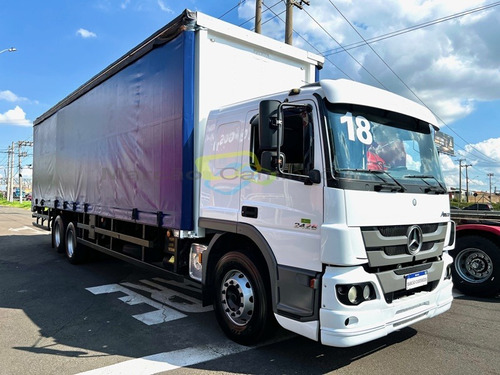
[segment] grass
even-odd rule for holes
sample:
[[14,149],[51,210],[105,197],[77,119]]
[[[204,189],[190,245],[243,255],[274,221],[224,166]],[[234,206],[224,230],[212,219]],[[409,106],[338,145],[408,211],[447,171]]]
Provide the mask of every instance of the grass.
[[31,209],[31,201],[24,201],[21,203],[18,201],[10,202],[7,200],[3,198],[0,198],[0,206],[7,206],[20,208],[27,209]]

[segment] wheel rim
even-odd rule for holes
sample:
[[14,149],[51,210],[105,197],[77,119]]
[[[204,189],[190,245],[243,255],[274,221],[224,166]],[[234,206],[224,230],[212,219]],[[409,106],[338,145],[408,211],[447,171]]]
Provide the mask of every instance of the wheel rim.
[[482,250],[473,248],[469,248],[461,251],[457,256],[455,262],[457,272],[461,278],[471,283],[481,283],[489,279],[493,273],[493,263],[490,257]]
[[54,232],[54,239],[56,248],[58,248],[60,246],[61,242],[61,235],[60,230],[61,232],[61,228],[59,224],[60,223],[56,223],[55,225]]
[[73,233],[70,229],[67,233],[67,254],[69,258],[72,258],[74,253],[74,242]]
[[245,326],[250,320],[254,311],[254,293],[250,282],[243,272],[236,270],[230,270],[223,279],[221,290],[221,301],[224,313],[225,313],[228,319],[238,326]]

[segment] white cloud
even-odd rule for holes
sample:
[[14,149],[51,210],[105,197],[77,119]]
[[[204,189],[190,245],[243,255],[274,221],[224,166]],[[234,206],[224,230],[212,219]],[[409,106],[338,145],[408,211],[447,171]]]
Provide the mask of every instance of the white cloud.
[[172,11],[169,7],[166,6],[164,1],[163,0],[159,0],[157,1],[158,5],[162,11],[169,13],[173,13],[173,9]]
[[[477,102],[500,100],[500,70],[498,66],[500,59],[500,43],[496,42],[500,31],[500,12],[496,7],[491,9],[442,22],[371,44],[373,48],[410,88],[447,124],[471,114]],[[353,6],[353,0],[336,0],[335,4],[361,35],[368,39],[459,13],[488,4],[486,0],[451,1],[443,0],[372,0],[364,6]],[[361,38],[342,17],[328,0],[317,0],[309,6],[304,6],[304,11],[294,8],[294,28],[310,43],[316,47],[317,51],[294,33],[294,45],[318,53],[340,48],[333,38],[343,45],[362,42]],[[367,45],[348,51],[388,89],[418,102],[419,101],[398,79]],[[333,64],[339,67],[353,79],[377,86],[381,85],[345,52],[329,55],[321,76],[335,78],[346,78]],[[263,34],[284,40],[284,24],[278,17],[263,25]],[[254,16],[254,2],[245,1],[238,8],[240,20],[246,20]],[[284,11],[284,4],[279,4],[270,11],[263,7],[263,22]],[[316,20],[328,33],[319,27]]]
[[16,94],[9,90],[4,90],[6,91],[0,91],[0,100],[4,100],[10,102],[14,102],[25,101],[29,100],[26,98],[17,96]]
[[85,29],[81,28],[77,30],[76,34],[80,36],[85,39],[90,38],[94,38],[98,36],[95,33]]
[[26,119],[26,114],[21,107],[17,106],[13,109],[9,110],[4,113],[0,113],[0,124],[16,125],[25,126],[31,126],[32,124],[30,120]]

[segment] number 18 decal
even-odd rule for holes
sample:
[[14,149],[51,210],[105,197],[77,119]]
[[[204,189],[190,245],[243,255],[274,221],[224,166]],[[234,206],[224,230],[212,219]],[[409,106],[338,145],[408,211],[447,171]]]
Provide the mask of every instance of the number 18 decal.
[[356,141],[356,137],[362,143],[367,145],[371,145],[373,141],[373,137],[371,131],[371,125],[369,121],[365,117],[361,116],[355,116],[354,122],[352,114],[349,112],[340,118],[341,122],[347,124],[348,137],[350,141]]

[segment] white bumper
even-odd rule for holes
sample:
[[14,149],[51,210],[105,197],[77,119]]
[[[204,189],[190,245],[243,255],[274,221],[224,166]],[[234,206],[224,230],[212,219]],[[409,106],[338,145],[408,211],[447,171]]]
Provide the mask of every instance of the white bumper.
[[[362,267],[352,267],[340,268],[327,267],[323,279],[322,299],[320,313],[320,339],[323,344],[338,347],[347,347],[361,344],[385,336],[390,333],[424,319],[433,317],[446,311],[451,307],[452,299],[452,283],[451,278],[445,280],[447,266],[452,263],[452,259],[447,253],[443,253],[444,267],[438,286],[432,292],[420,292],[413,295],[396,300],[389,304],[385,301],[381,288],[375,275],[366,273]],[[364,302],[357,306],[347,306],[340,303],[337,298],[335,286],[339,284],[351,284],[355,282],[372,282],[376,290],[376,299]]]

